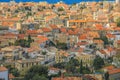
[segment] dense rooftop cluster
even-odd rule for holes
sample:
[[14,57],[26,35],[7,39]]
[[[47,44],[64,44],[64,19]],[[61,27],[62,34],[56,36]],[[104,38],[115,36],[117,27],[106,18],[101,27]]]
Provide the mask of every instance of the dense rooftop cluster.
[[[75,4],[69,5],[62,2],[59,2],[55,4],[49,4],[45,2],[35,3],[36,2],[16,3],[12,1],[8,3],[0,3],[0,64],[4,66],[0,66],[0,79],[4,79],[5,75],[1,77],[1,75],[5,74],[13,77],[9,79],[13,80],[13,78],[17,80],[25,78],[25,79],[29,80],[30,77],[33,80],[44,80],[101,80],[109,80],[106,78],[118,80],[120,79],[120,21],[120,4],[118,0],[117,3],[105,1],[106,2],[83,2]],[[44,67],[41,66],[47,66],[46,71],[48,68],[48,73],[43,71],[44,76],[37,72],[40,70],[41,73]],[[35,66],[39,70],[34,70]],[[34,72],[30,73],[32,69]],[[9,80],[6,77],[5,80]],[[40,65],[40,69],[38,67]]]

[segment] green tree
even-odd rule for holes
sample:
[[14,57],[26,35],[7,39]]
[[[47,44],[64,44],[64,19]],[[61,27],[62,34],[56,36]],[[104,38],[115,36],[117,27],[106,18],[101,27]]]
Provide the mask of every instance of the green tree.
[[118,27],[120,27],[120,16],[116,21]]
[[64,69],[66,65],[66,63],[64,62],[62,63],[57,63],[53,65],[55,68]]
[[109,80],[109,73],[107,71],[104,76],[105,78],[105,80]]
[[83,74],[90,74],[91,72],[88,66],[87,65],[83,67]]
[[37,74],[31,79],[34,80],[49,80],[44,76],[40,76]]
[[64,9],[65,8],[62,7],[58,8],[58,11],[64,11]]
[[30,47],[30,45],[33,41],[30,34],[29,36],[28,34],[28,39],[26,43],[26,47]]
[[11,73],[16,77],[18,77],[20,73],[19,72],[17,68],[13,67],[10,65],[6,65],[6,69],[7,67],[9,71],[9,73]]
[[69,63],[72,64],[74,65],[72,66],[79,66],[80,63],[79,62],[77,59],[71,58],[73,59],[70,59]]
[[48,68],[45,66],[39,65],[35,65],[37,66],[32,66],[27,72],[24,78],[26,80],[31,80],[36,79],[34,76],[37,76],[37,79],[42,80],[43,79],[39,79],[39,76],[42,76],[46,78],[43,80],[47,80],[46,79],[48,75],[47,76],[48,72]]
[[19,42],[19,40],[16,40],[14,44],[16,46],[20,45]]
[[57,42],[57,48],[65,50],[67,50],[67,45],[68,44],[64,43]]
[[81,59],[80,66],[80,74],[83,74],[83,63]]
[[96,70],[102,68],[104,65],[104,61],[101,57],[97,56],[96,57],[93,62],[94,69]]
[[67,66],[66,64],[65,68],[67,71],[68,72],[76,73],[74,72],[76,72],[76,68],[73,64],[67,63]]
[[48,52],[44,51],[43,50],[42,55],[46,55],[47,53]]
[[101,38],[104,42],[104,46],[105,45],[109,44],[108,38],[106,36],[102,36]]

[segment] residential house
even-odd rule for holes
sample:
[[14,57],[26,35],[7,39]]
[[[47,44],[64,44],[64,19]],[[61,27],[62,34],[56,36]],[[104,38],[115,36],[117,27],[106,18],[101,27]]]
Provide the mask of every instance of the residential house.
[[52,30],[48,27],[44,27],[40,29],[43,31],[43,35],[47,36],[52,35]]
[[79,37],[79,42],[88,42],[88,38],[87,34],[81,34]]
[[46,36],[38,35],[37,38],[38,39],[34,42],[37,42],[40,48],[45,48],[47,44],[48,45],[49,44],[49,40]]
[[[22,71],[21,74],[24,75],[24,71],[25,72],[31,67],[34,65],[40,65],[42,60],[43,59],[36,59],[38,60],[34,59],[29,59],[25,60],[20,60],[16,61],[15,66],[18,70]],[[23,73],[22,74],[22,72],[23,72]]]
[[84,28],[82,27],[86,25],[86,21],[84,20],[68,20],[67,23],[67,27],[70,28],[73,26],[76,26],[80,28]]
[[115,38],[115,35],[108,33],[107,35],[106,33],[106,37],[108,38],[108,41],[114,42]]
[[86,80],[103,80],[103,76],[100,74],[86,74],[83,76],[83,80],[85,79]]
[[116,40],[118,41],[114,41],[114,46],[119,49],[120,47],[120,40]]
[[37,30],[26,30],[26,34],[27,36],[30,35],[33,37],[37,37],[38,33]]
[[9,76],[8,69],[6,67],[0,66],[0,80],[9,80]]
[[114,35],[115,35],[115,40],[120,40],[120,28],[118,27],[113,28],[113,31],[110,33]]
[[27,52],[29,57],[33,59],[34,57],[34,59],[37,58],[37,54],[41,53],[40,52],[40,48],[38,47],[34,47],[36,46],[32,47],[31,47],[26,50],[26,52]]
[[55,53],[53,52],[47,51],[46,55],[45,55],[41,53],[42,55],[43,57],[44,55],[44,59],[41,64],[49,66],[52,66],[55,62]]
[[114,48],[108,47],[109,48],[98,50],[96,51],[96,55],[100,56],[102,58],[106,59],[110,57],[114,57],[112,56],[116,55],[116,52]]
[[47,26],[49,24],[62,25],[64,24],[64,20],[63,20],[58,17],[56,17],[52,19],[47,22]]
[[108,66],[104,68],[103,69],[109,73],[109,79],[119,80],[120,78],[119,74],[120,76],[120,68],[117,68],[113,66]]
[[113,61],[112,64],[119,68],[120,68],[120,58],[119,54],[117,54],[113,57]]
[[50,67],[49,70],[48,75],[54,75],[59,73],[60,71],[60,69],[52,67]]
[[16,60],[20,58],[20,55],[22,55],[23,49],[19,46],[11,46],[2,48],[1,49],[3,55],[6,59],[6,60],[10,61],[8,60]]
[[57,44],[57,41],[61,43],[67,43],[68,41],[68,35],[63,33],[59,33],[57,34],[53,34],[55,35],[53,39]]
[[7,39],[2,39],[1,35],[0,37],[1,38],[0,43],[0,47],[10,46],[9,45],[9,43]]
[[95,55],[83,53],[77,53],[75,57],[77,59],[79,60],[77,61],[81,61],[82,60],[83,61],[83,65],[93,66],[92,65],[92,63],[95,57]]
[[16,39],[17,39],[16,34],[12,33],[7,33],[3,35],[3,39],[7,39],[9,43],[9,45],[13,45],[15,43]]
[[57,51],[55,55],[55,62],[57,63],[68,62],[69,61],[71,57],[69,56],[71,55],[66,52],[61,50],[59,51]]
[[104,42],[102,40],[98,39],[94,39],[93,42],[96,46],[97,49],[103,49],[104,47]]

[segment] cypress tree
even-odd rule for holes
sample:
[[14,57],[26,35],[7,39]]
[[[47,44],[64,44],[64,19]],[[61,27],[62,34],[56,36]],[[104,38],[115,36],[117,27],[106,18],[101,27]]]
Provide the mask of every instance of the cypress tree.
[[83,74],[83,63],[81,59],[80,66],[80,74]]

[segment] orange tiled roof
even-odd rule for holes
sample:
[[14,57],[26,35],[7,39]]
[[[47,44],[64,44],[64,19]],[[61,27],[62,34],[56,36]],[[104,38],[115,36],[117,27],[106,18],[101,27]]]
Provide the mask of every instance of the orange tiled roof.
[[120,44],[120,40],[118,40],[117,43]]
[[51,32],[51,29],[49,28],[41,28],[43,32]]
[[98,44],[105,43],[101,40],[93,40],[95,44],[96,43]]
[[25,35],[26,34],[18,34],[18,39],[24,39]]
[[48,40],[48,38],[46,36],[38,35],[38,39],[40,39],[36,41],[40,44]]
[[110,34],[106,34],[106,37],[109,38],[115,38],[115,35],[108,33]]
[[58,29],[57,25],[52,25],[51,23],[50,27],[53,29]]
[[29,34],[37,34],[37,30],[27,30],[26,33]]
[[115,30],[120,31],[120,27],[114,27],[116,28],[112,28]]
[[76,35],[78,33],[72,30],[68,30],[68,34],[71,35]]
[[120,73],[120,68],[115,68],[117,69],[113,69],[108,71],[110,75],[113,74],[115,74]]
[[111,65],[112,66],[107,66],[102,69],[104,69],[111,70],[115,68],[115,66]]
[[12,22],[4,21],[3,23],[2,21],[2,26],[13,27],[15,23],[16,22]]
[[101,54],[105,54],[107,53],[103,50],[100,50]]
[[0,20],[1,21],[10,21],[13,22],[11,21],[15,22],[13,21],[19,21],[21,19],[17,17],[13,17],[15,18],[4,18]]
[[64,33],[68,32],[67,31],[66,28],[60,28],[60,31]]
[[86,20],[69,20],[69,22],[86,22]]
[[85,31],[91,31],[91,28],[84,28]]
[[88,44],[88,42],[78,42],[77,45],[84,45]]
[[37,32],[38,33],[43,33],[42,29],[38,29]]
[[77,28],[77,26],[71,26],[71,28]]
[[110,52],[115,50],[115,48],[109,47],[107,47],[107,50],[110,51]]
[[79,36],[80,41],[81,40],[83,40],[87,39],[87,34],[83,34]]
[[95,28],[98,30],[103,30],[103,25],[101,24],[95,24]]
[[6,67],[0,66],[0,72],[8,70]]
[[101,36],[97,33],[99,32],[90,31],[89,33],[88,31],[88,35],[91,37],[95,38],[99,38]]
[[59,53],[59,55],[63,56],[67,56],[66,57],[70,55],[66,52],[61,50],[62,51],[57,52]]
[[64,9],[68,9],[70,7],[66,4],[62,3],[59,3],[55,4],[55,7],[58,7],[56,8],[60,7],[64,7]]

